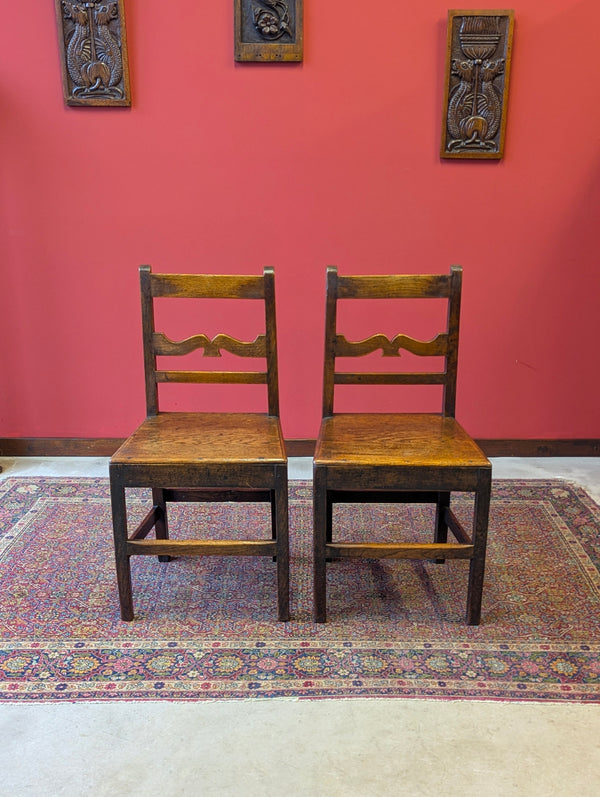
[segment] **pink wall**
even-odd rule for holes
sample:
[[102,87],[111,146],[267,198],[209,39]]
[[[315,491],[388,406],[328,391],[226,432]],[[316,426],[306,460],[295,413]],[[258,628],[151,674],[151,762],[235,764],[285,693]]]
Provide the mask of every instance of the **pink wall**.
[[465,267],[458,417],[474,436],[489,438],[599,438],[598,268],[600,105],[597,100],[600,6],[593,0],[523,0],[517,8],[505,159],[500,163],[440,162],[439,149],[447,3],[305,1],[305,61],[297,65],[234,64],[232,2],[126,0],[133,105],[131,109],[66,108],[63,104],[53,3],[5,4],[0,29],[0,243],[2,276],[0,436],[123,436],[144,415],[137,265],[149,262],[156,271],[258,272],[268,263],[276,268],[280,341],[282,413],[286,438],[315,437],[319,419],[325,266],[335,262],[345,273],[446,271],[453,262]]

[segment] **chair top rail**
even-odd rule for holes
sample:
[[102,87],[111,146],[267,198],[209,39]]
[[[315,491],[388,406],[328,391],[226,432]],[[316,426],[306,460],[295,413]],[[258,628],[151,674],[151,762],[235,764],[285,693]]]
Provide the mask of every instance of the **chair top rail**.
[[402,298],[449,298],[451,294],[451,275],[368,275],[338,276],[338,299],[379,299]]
[[264,277],[255,275],[157,274],[149,273],[151,297],[156,298],[179,298],[264,299]]

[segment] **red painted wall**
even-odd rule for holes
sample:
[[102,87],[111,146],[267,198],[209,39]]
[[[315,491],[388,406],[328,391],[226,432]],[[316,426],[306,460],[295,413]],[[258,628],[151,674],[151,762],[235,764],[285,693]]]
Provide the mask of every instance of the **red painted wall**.
[[132,109],[65,108],[63,104],[53,3],[5,5],[0,30],[0,244],[2,276],[0,436],[122,436],[144,415],[137,265],[149,262],[156,271],[259,272],[265,264],[275,265],[278,297],[282,415],[287,438],[316,436],[320,407],[325,265],[335,263],[346,273],[436,272],[460,262],[465,269],[458,416],[474,436],[490,438],[600,438],[598,351],[600,105],[597,101],[600,6],[592,0],[522,0],[517,9],[505,159],[499,163],[439,161],[447,5],[437,1],[409,7],[394,0],[368,4],[343,0],[305,1],[305,61],[297,65],[234,64],[232,2],[126,0],[133,102]]

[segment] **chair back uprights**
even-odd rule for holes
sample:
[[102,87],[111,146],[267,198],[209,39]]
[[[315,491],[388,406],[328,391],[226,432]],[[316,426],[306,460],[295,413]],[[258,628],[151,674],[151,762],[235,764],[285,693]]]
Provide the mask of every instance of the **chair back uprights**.
[[[442,413],[451,417],[455,415],[462,272],[461,266],[453,266],[448,275],[339,276],[336,267],[332,266],[327,269],[326,321],[322,417],[334,415],[334,385],[441,385],[443,389]],[[422,341],[399,333],[391,339],[382,334],[377,334],[358,342],[351,342],[337,330],[338,301],[347,299],[444,299],[448,300],[447,324],[445,329],[429,341]],[[365,356],[380,349],[384,357],[400,357],[402,349],[420,357],[444,357],[444,371],[375,373],[336,371],[336,358],[352,358]]]
[[[156,415],[159,411],[158,384],[163,383],[225,384],[267,384],[268,415],[279,416],[279,406],[274,271],[271,267],[264,268],[263,276],[161,274],[152,274],[150,266],[141,266],[140,272],[147,416]],[[204,334],[197,334],[180,341],[173,341],[166,334],[155,330],[154,301],[158,298],[214,299],[243,299],[264,301],[265,313],[265,332],[250,342],[243,342],[223,332],[210,338]],[[157,367],[157,357],[184,356],[202,348],[204,357],[220,357],[223,351],[244,358],[259,358],[265,360],[266,371],[167,370]]]

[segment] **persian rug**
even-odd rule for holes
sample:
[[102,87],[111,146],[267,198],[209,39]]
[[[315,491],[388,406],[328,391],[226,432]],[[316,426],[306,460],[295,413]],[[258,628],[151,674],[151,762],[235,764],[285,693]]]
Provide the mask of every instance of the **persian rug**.
[[[16,701],[182,700],[254,698],[401,697],[600,702],[600,509],[583,490],[560,480],[494,482],[486,575],[481,626],[464,625],[468,562],[338,561],[328,565],[328,623],[320,626],[312,623],[311,542],[311,485],[297,481],[290,488],[291,588],[292,621],[277,623],[275,567],[270,558],[183,558],[166,563],[139,556],[132,560],[136,619],[130,623],[120,621],[114,566],[108,482],[104,479],[10,478],[0,481],[0,700]],[[173,505],[170,521],[172,536],[232,534],[270,536],[268,507],[255,504],[195,505]],[[343,505],[336,508],[334,520],[350,539],[359,539],[366,528],[378,528],[379,540],[393,539],[394,529],[429,538],[433,522],[431,506]],[[150,496],[135,490],[127,499],[131,521],[147,512]],[[455,501],[455,511],[466,520],[472,504],[466,496]]]

